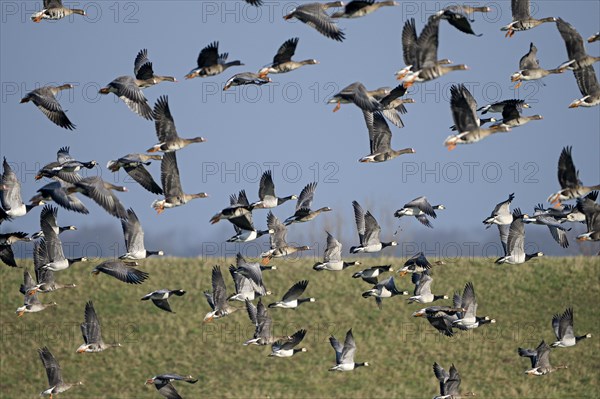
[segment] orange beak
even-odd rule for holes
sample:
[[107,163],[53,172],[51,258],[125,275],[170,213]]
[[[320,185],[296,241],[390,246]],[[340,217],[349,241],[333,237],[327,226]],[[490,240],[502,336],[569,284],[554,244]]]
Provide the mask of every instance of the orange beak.
[[334,113],[340,110],[341,106],[341,102],[338,102],[336,106],[333,110]]

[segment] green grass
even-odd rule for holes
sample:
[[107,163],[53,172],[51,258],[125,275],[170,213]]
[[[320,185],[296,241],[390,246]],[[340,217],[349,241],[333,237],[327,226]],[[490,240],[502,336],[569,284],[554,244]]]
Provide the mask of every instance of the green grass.
[[[4,398],[36,398],[47,385],[46,375],[36,352],[37,348],[47,345],[60,363],[67,381],[85,381],[83,386],[74,388],[61,396],[71,398],[160,398],[154,387],[143,385],[147,377],[166,372],[192,374],[201,380],[195,385],[181,383],[175,385],[183,397],[378,397],[429,398],[437,394],[438,385],[431,366],[436,361],[446,368],[453,362],[461,373],[463,392],[474,391],[478,397],[533,398],[597,397],[600,384],[600,338],[599,320],[600,276],[597,258],[544,258],[521,266],[499,266],[488,260],[460,261],[435,268],[433,292],[451,294],[473,280],[479,303],[479,313],[496,319],[497,323],[449,338],[441,336],[425,320],[412,318],[411,314],[419,305],[408,305],[402,296],[385,300],[383,310],[378,310],[374,302],[361,297],[361,292],[369,288],[367,284],[350,276],[359,267],[392,262],[398,268],[402,259],[364,259],[363,265],[340,272],[314,272],[308,260],[276,262],[278,270],[264,273],[265,283],[275,296],[266,299],[268,303],[282,295],[296,281],[307,278],[310,282],[306,294],[317,298],[317,302],[305,304],[296,310],[271,309],[276,334],[290,334],[302,327],[309,330],[303,344],[309,350],[290,359],[269,358],[270,347],[246,347],[241,344],[252,336],[253,328],[244,310],[204,325],[202,319],[209,309],[201,291],[210,288],[210,269],[216,261],[166,258],[146,261],[139,267],[152,275],[142,286],[130,286],[105,275],[91,277],[91,264],[76,264],[67,271],[56,273],[58,282],[77,284],[77,288],[40,295],[41,301],[57,301],[58,307],[17,318],[14,311],[23,301],[17,289],[22,280],[22,270],[1,267],[0,396]],[[534,347],[543,339],[552,343],[551,317],[568,306],[574,306],[576,334],[592,333],[593,337],[572,348],[552,350],[551,360],[554,365],[566,364],[569,368],[541,377],[524,376],[530,361],[517,355],[517,346]],[[78,354],[74,351],[83,342],[79,329],[86,300],[94,300],[106,342],[118,341],[124,346],[93,354]],[[356,362],[368,361],[371,366],[346,373],[327,372],[334,363],[334,353],[327,340],[332,332],[340,341],[352,326],[357,344]],[[159,288],[184,288],[188,294],[170,301],[176,314],[169,314],[140,299],[144,294]],[[229,291],[234,286],[226,269],[230,262],[222,262],[222,267]],[[396,278],[399,288],[407,289],[411,280]]]

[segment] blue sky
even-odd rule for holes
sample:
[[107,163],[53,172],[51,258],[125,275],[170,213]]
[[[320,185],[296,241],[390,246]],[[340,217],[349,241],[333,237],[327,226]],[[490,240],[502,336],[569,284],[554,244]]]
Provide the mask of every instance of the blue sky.
[[[234,231],[226,221],[211,227],[209,218],[228,203],[228,195],[246,188],[251,200],[256,199],[260,174],[271,167],[279,196],[297,194],[309,182],[318,181],[314,207],[329,206],[335,210],[310,223],[290,227],[291,241],[325,242],[325,227],[341,238],[347,248],[356,241],[351,202],[355,200],[374,213],[383,227],[382,238],[418,243],[425,241],[442,248],[452,239],[463,249],[466,242],[496,241],[495,231],[485,231],[481,223],[496,203],[515,192],[515,205],[529,212],[559,188],[555,172],[561,148],[570,144],[582,182],[591,185],[600,183],[600,108],[567,109],[569,102],[581,97],[572,73],[544,78],[545,87],[533,81],[514,91],[509,78],[533,41],[542,67],[553,68],[567,60],[565,45],[552,22],[505,39],[500,27],[511,22],[509,1],[483,2],[494,10],[489,15],[476,14],[473,29],[483,37],[468,36],[442,22],[438,57],[469,65],[471,70],[456,72],[424,85],[416,85],[409,95],[417,101],[408,105],[404,129],[393,128],[393,148],[413,147],[417,152],[383,164],[361,164],[356,161],[369,152],[367,132],[360,109],[346,104],[336,115],[326,101],[334,92],[357,80],[372,88],[397,85],[393,73],[403,67],[400,36],[405,19],[415,17],[419,33],[429,15],[450,2],[401,2],[401,6],[383,9],[362,19],[339,21],[347,36],[342,44],[326,38],[304,24],[281,19],[294,3],[273,1],[258,9],[239,1],[64,2],[69,6],[86,8],[88,17],[75,16],[61,21],[35,24],[28,19],[42,2],[2,2],[0,76],[2,95],[0,114],[0,153],[16,166],[23,183],[23,197],[28,200],[43,183],[32,180],[37,168],[54,159],[57,148],[67,145],[79,160],[97,160],[102,167],[93,172],[112,182],[127,185],[130,191],[119,195],[124,205],[135,208],[151,243],[174,255],[197,255],[224,242]],[[167,94],[178,130],[182,137],[205,136],[209,141],[183,149],[177,155],[185,192],[208,192],[210,196],[157,216],[149,206],[156,197],[120,175],[111,175],[105,168],[107,161],[132,152],[142,152],[156,142],[154,124],[133,114],[113,95],[101,97],[96,91],[118,76],[132,74],[134,56],[146,47],[157,74],[176,76],[179,83],[166,82],[144,91],[152,106],[160,95]],[[442,144],[453,124],[448,101],[451,84],[466,83],[479,103],[509,98],[525,98],[532,106],[525,114],[541,114],[545,119],[449,153]],[[272,75],[274,84],[221,91],[225,81],[236,72],[256,71],[270,62],[279,45],[291,37],[300,37],[295,59],[315,58],[321,62],[284,75]],[[59,224],[75,224],[81,229],[68,239],[98,242],[103,256],[113,255],[106,242],[121,243],[120,223],[86,198],[90,215],[84,216],[60,210]],[[600,30],[600,1],[546,1],[532,3],[534,17],[561,16],[586,38]],[[78,129],[71,133],[50,123],[32,104],[19,104],[19,99],[36,86],[72,82],[76,89],[62,93],[59,100]],[[213,78],[186,80],[182,77],[193,68],[199,51],[212,41],[220,41],[220,52],[228,52],[230,60],[240,59],[244,64]],[[392,212],[420,194],[445,205],[430,231],[413,219],[397,221]],[[1,229],[33,231],[39,228],[38,210]],[[537,246],[549,254],[577,253],[580,247],[573,243],[571,252],[563,252],[554,242],[545,240]],[[274,210],[281,220],[294,213],[292,203]],[[265,227],[266,211],[256,211],[255,224]],[[550,234],[536,225],[526,230],[544,238]],[[600,54],[600,44],[585,44],[590,55]],[[150,172],[159,180],[160,164],[150,165]],[[401,248],[389,254],[411,255]],[[585,227],[574,226],[572,238]]]

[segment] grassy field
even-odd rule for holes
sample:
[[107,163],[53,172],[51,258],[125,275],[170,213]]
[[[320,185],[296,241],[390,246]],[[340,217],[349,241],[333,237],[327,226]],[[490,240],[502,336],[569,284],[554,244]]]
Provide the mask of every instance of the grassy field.
[[[60,283],[77,283],[77,288],[39,296],[43,302],[55,301],[59,306],[18,318],[13,311],[23,303],[18,288],[22,280],[22,270],[0,267],[1,307],[0,397],[5,398],[36,398],[47,385],[46,375],[36,352],[37,348],[47,345],[61,364],[65,380],[85,383],[60,396],[71,398],[160,398],[154,387],[143,385],[146,379],[157,374],[171,372],[196,375],[200,381],[194,385],[180,383],[175,386],[183,397],[324,397],[357,398],[374,397],[429,398],[437,394],[438,384],[431,370],[436,361],[447,369],[453,361],[462,376],[462,392],[473,391],[478,397],[509,398],[598,398],[600,386],[600,272],[598,258],[544,258],[519,266],[499,266],[486,259],[460,261],[436,267],[432,291],[449,295],[473,280],[479,303],[478,313],[495,318],[497,323],[448,338],[441,336],[425,320],[412,318],[411,314],[420,305],[409,305],[402,296],[385,300],[383,310],[378,310],[374,302],[360,297],[369,284],[350,277],[359,267],[390,263],[398,267],[404,259],[364,259],[363,265],[340,272],[317,272],[312,270],[312,260],[274,261],[279,270],[264,273],[266,285],[274,294],[267,303],[279,297],[296,281],[307,278],[310,282],[306,294],[317,298],[317,302],[304,304],[297,310],[271,309],[276,334],[290,334],[300,328],[309,329],[303,344],[309,351],[287,359],[269,358],[270,347],[246,347],[241,344],[252,336],[254,330],[244,310],[205,325],[201,321],[209,309],[201,291],[210,288],[210,269],[216,261],[166,258],[146,260],[140,267],[152,275],[142,286],[130,286],[103,274],[94,278],[89,272],[95,264],[79,264],[55,275]],[[592,333],[593,337],[572,348],[552,350],[551,360],[554,365],[566,364],[569,368],[541,377],[524,376],[530,361],[517,355],[517,346],[534,347],[543,339],[552,343],[551,317],[568,306],[574,306],[576,334]],[[104,341],[119,341],[123,346],[100,353],[78,354],[74,352],[83,341],[79,329],[87,300],[93,300],[103,327]],[[334,363],[334,353],[327,339],[332,333],[342,341],[347,330],[352,327],[357,344],[356,362],[368,361],[371,366],[346,373],[327,372]],[[188,294],[170,301],[175,314],[169,314],[140,299],[144,294],[159,288],[184,289]],[[234,287],[227,270],[229,262],[220,262],[230,292]],[[396,279],[400,289],[410,289],[410,276]]]

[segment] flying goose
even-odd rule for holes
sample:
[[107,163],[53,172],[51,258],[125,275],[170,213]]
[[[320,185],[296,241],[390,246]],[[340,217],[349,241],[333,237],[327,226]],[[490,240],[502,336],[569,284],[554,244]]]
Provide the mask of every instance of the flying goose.
[[177,82],[176,78],[169,76],[159,76],[154,74],[153,65],[148,58],[148,53],[147,49],[143,49],[138,52],[134,62],[134,73],[138,87],[145,88],[153,86],[164,81]]
[[528,216],[520,213],[522,212],[518,208],[513,211],[513,220],[510,225],[507,240],[506,251],[505,256],[498,258],[495,263],[502,264],[502,263],[515,264],[520,264],[530,260],[530,259],[545,255],[541,252],[530,254],[525,253],[525,229],[523,221],[523,218]]
[[[520,111],[520,107],[514,104],[506,104],[502,111],[502,120],[496,124],[492,124],[490,128],[494,128],[501,127],[512,128],[521,126],[531,121],[536,120],[540,120],[544,118],[539,114],[527,116],[522,115]],[[480,118],[480,125],[482,120]]]
[[535,206],[534,213],[531,217],[524,217],[523,222],[527,224],[531,223],[534,224],[547,226],[554,240],[563,248],[568,248],[569,244],[566,232],[572,229],[561,226],[561,222],[551,215],[541,205]]
[[287,218],[284,222],[285,226],[295,223],[300,223],[312,220],[322,213],[332,211],[331,207],[323,207],[313,211],[311,207],[315,191],[317,186],[317,182],[313,182],[306,185],[301,192],[297,200],[295,211],[294,215]]
[[286,240],[287,230],[286,226],[282,223],[279,220],[270,210],[267,216],[267,224],[269,231],[273,231],[270,235],[270,250],[267,251],[261,254],[262,259],[261,264],[266,265],[273,258],[285,257],[300,251],[305,251],[310,250],[310,246],[292,246],[288,244]]
[[406,103],[415,103],[415,99],[404,97],[404,96],[408,90],[401,84],[396,87],[386,92],[382,95],[375,93],[373,95],[376,100],[378,100],[382,108],[380,112],[386,119],[399,128],[403,128],[404,124],[399,114],[406,114],[407,110],[404,105]]
[[408,298],[408,303],[416,302],[421,304],[428,303],[443,299],[448,299],[447,295],[436,295],[432,294],[431,289],[431,284],[433,280],[429,272],[424,272],[420,273],[412,273],[412,282],[415,286],[415,288],[412,296]]
[[53,398],[53,396],[68,390],[74,386],[83,385],[83,382],[69,383],[63,381],[61,368],[58,362],[46,346],[38,349],[38,353],[46,372],[48,380],[49,388],[40,393],[40,396],[45,395],[49,395],[51,399]]
[[275,193],[275,188],[274,184],[271,170],[266,170],[263,174],[260,179],[258,196],[259,196],[259,201],[253,204],[255,209],[268,209],[276,207],[290,200],[297,200],[298,197],[296,195],[292,195],[285,197],[278,197]]
[[91,273],[95,276],[102,272],[123,282],[130,284],[142,284],[149,276],[149,274],[134,267],[138,265],[137,262],[114,260],[107,260],[96,266]]
[[363,111],[363,115],[366,123],[369,134],[370,148],[370,154],[359,159],[359,162],[363,163],[378,162],[384,162],[395,158],[403,154],[412,154],[416,152],[413,148],[407,148],[400,150],[392,150],[391,145],[392,133],[382,114],[378,112]]
[[206,141],[206,139],[202,137],[197,137],[189,139],[179,137],[178,133],[175,126],[174,120],[169,107],[168,96],[162,95],[157,101],[154,107],[153,114],[153,118],[155,121],[155,128],[159,143],[147,150],[149,153],[160,151],[164,153],[177,151],[193,143],[201,143]]
[[[37,284],[29,288],[28,293],[33,294],[39,292],[46,293],[65,288],[75,288],[76,284],[60,284],[55,281],[54,274],[51,270],[42,267],[49,262],[47,255],[45,239],[42,238],[34,244],[33,257],[33,261]],[[24,286],[22,290],[26,290]]]
[[355,363],[354,358],[356,350],[356,346],[352,330],[351,328],[346,334],[345,340],[343,346],[332,334],[329,339],[331,345],[335,351],[336,355],[336,365],[330,368],[329,371],[351,371],[358,367],[369,366],[369,362]]
[[381,310],[382,306],[383,298],[390,298],[394,296],[401,295],[409,295],[408,291],[402,291],[398,290],[395,284],[393,276],[391,276],[379,282],[371,289],[362,293],[362,297],[365,298],[374,297],[377,305]]
[[345,269],[348,267],[356,265],[360,265],[360,262],[346,262],[342,260],[342,244],[327,231],[327,243],[323,258],[323,262],[318,262],[313,265],[313,269],[319,271],[323,270],[334,271],[340,271]]
[[168,299],[169,298],[174,295],[177,296],[182,296],[187,292],[180,289],[174,290],[164,289],[160,289],[147,294],[140,300],[151,300],[155,306],[165,311],[175,313],[171,309]]
[[204,294],[211,309],[204,317],[203,322],[211,322],[212,320],[224,317],[240,309],[231,306],[228,302],[225,283],[219,266],[214,266],[212,270],[212,292],[204,291]]
[[575,336],[573,329],[573,308],[567,308],[563,314],[554,314],[552,321],[552,325],[557,341],[551,344],[551,347],[568,347],[575,346],[580,341],[587,338],[591,338],[592,334],[587,334],[580,336]]
[[[475,21],[469,19],[467,11],[464,7],[457,5],[452,5],[447,7],[446,7],[436,13],[435,15],[447,21],[451,25],[461,32],[479,37],[483,34],[476,34],[473,30],[471,26],[470,21]],[[479,7],[477,11],[484,12],[488,12],[492,10],[488,7]]]
[[272,82],[272,80],[267,76],[261,76],[258,74],[250,72],[244,72],[236,74],[227,80],[223,88],[223,92],[227,90],[231,87],[249,85],[256,85],[260,86]]
[[78,192],[90,198],[111,215],[120,219],[127,219],[127,213],[123,205],[113,191],[127,192],[128,191],[127,187],[115,185],[104,180],[98,176],[91,176],[80,179],[81,180],[66,188],[66,194],[72,194]]
[[545,375],[560,369],[565,369],[568,367],[564,365],[553,367],[550,363],[549,358],[550,352],[550,348],[543,339],[536,349],[526,349],[519,347],[518,352],[519,356],[524,357],[529,357],[531,361],[531,369],[525,371],[525,374],[539,376]]
[[375,285],[378,283],[377,277],[381,274],[385,272],[392,272],[393,270],[392,265],[383,265],[381,266],[377,266],[371,267],[355,273],[351,276],[354,278],[362,278],[362,280],[370,284]]
[[186,376],[181,376],[177,374],[162,374],[153,377],[149,379],[145,382],[145,385],[153,384],[158,391],[161,395],[168,399],[178,399],[182,398],[172,384],[173,381],[184,381],[188,383],[193,384],[199,380],[194,378],[190,375]]
[[234,194],[230,196],[230,206],[224,209],[213,216],[210,220],[210,224],[215,224],[222,220],[228,220],[240,218],[250,214],[254,208],[254,204],[250,204],[247,197],[245,190],[241,190],[237,196]]
[[380,236],[381,228],[372,214],[368,211],[365,213],[360,205],[357,201],[353,201],[353,206],[356,224],[360,243],[358,246],[352,246],[350,249],[350,253],[369,253],[378,252],[389,246],[396,246],[398,245],[396,241],[386,242],[380,242]]
[[390,0],[386,0],[377,2],[374,0],[353,0],[343,6],[343,10],[334,12],[331,16],[331,18],[356,18],[363,17],[367,15],[372,13],[382,7],[389,6],[396,6],[401,5],[396,1]]
[[422,224],[427,227],[433,228],[427,216],[429,216],[435,219],[437,216],[434,210],[441,210],[446,209],[445,206],[440,204],[432,206],[428,201],[426,197],[422,196],[414,199],[408,203],[405,204],[401,209],[397,210],[394,214],[395,217],[400,218],[403,216],[414,216]]
[[58,209],[49,205],[46,205],[40,214],[40,223],[44,235],[46,256],[47,263],[40,267],[43,269],[53,271],[61,271],[66,269],[76,262],[85,262],[89,259],[85,257],[77,258],[66,258],[63,251],[62,243],[59,237],[59,231],[56,219],[57,217]]
[[0,180],[0,203],[2,206],[3,214],[1,219],[5,220],[23,216],[37,206],[43,205],[43,201],[33,202],[27,205],[23,203],[21,195],[21,184],[16,174],[12,169],[4,156],[3,165],[3,173]]
[[[454,306],[465,310],[457,313],[457,319],[452,322],[454,326],[462,330],[466,330],[473,329],[485,324],[492,323],[496,323],[495,319],[491,319],[487,316],[483,317],[477,316],[477,308],[478,306],[475,294],[474,287],[472,282],[467,282],[460,298],[460,304],[455,303]],[[459,302],[456,299],[455,302]]]
[[294,70],[306,65],[312,65],[320,63],[314,59],[309,59],[301,61],[292,61],[299,39],[300,38],[293,38],[288,40],[281,45],[273,59],[273,63],[268,66],[263,68],[259,71],[259,77],[265,77],[270,73],[278,74],[281,73],[286,73]]
[[474,396],[476,395],[472,392],[466,393],[461,395],[459,389],[461,382],[460,376],[454,364],[451,365],[449,372],[445,371],[436,361],[433,365],[433,370],[435,375],[439,382],[440,391],[440,395],[435,396],[434,399],[456,399]]
[[537,54],[537,49],[532,42],[528,53],[521,58],[519,64],[519,71],[511,75],[511,82],[519,82],[514,86],[514,90],[520,87],[523,81],[528,81],[541,79],[551,74],[558,74],[563,73],[566,69],[566,67],[561,67],[547,70],[540,67],[539,65],[539,61],[536,56]]
[[597,33],[589,37],[587,40],[590,43],[592,43],[596,41],[600,41],[600,32]]
[[63,110],[56,97],[62,90],[72,89],[73,85],[69,84],[65,84],[60,86],[47,86],[41,87],[30,92],[19,101],[22,103],[33,102],[44,114],[48,119],[58,126],[70,130],[74,130],[76,126],[71,122]]
[[271,317],[268,313],[267,309],[262,302],[262,298],[260,298],[256,307],[253,305],[250,300],[246,299],[245,302],[248,315],[255,327],[255,331],[252,339],[247,340],[243,345],[261,345],[259,346],[270,345],[281,340],[288,340],[292,337],[286,336],[272,336],[273,322]]
[[367,91],[366,87],[360,82],[354,82],[343,89],[332,97],[328,102],[331,104],[335,103],[337,104],[333,111],[336,112],[341,108],[341,103],[352,103],[364,111],[373,112],[381,110],[382,106],[375,97],[372,92]]
[[513,222],[513,215],[510,210],[510,203],[515,199],[514,193],[511,193],[506,201],[501,202],[496,205],[490,216],[482,222],[486,225],[486,229],[495,223],[498,227],[501,241],[505,255],[507,252],[507,243],[510,224]]
[[589,195],[582,199],[581,198],[577,200],[577,210],[585,216],[585,220],[587,227],[587,232],[576,237],[578,241],[600,241],[600,205],[596,203],[594,198],[598,195],[597,192],[593,192],[596,196]]
[[41,303],[38,298],[36,293],[33,290],[35,286],[32,278],[28,270],[24,270],[24,283],[20,286],[20,291],[24,296],[24,305],[16,309],[17,317],[22,317],[25,313],[32,313],[42,311],[47,308],[52,306],[56,306],[58,304],[55,302],[45,303]]
[[217,41],[211,43],[201,50],[197,59],[197,67],[193,69],[185,77],[185,79],[190,79],[198,77],[205,77],[218,75],[227,69],[232,66],[241,66],[245,65],[238,60],[227,62],[228,53],[219,54],[218,51],[219,42]]
[[148,120],[152,120],[152,110],[140,87],[138,86],[136,78],[129,76],[121,76],[116,78],[105,87],[100,89],[98,93],[105,95],[112,93],[121,99],[128,107],[131,111]]
[[526,103],[525,100],[519,99],[506,99],[508,100],[503,100],[496,102],[488,104],[477,109],[477,111],[484,115],[487,113],[503,113],[505,106],[513,106],[520,110],[523,108],[531,108],[530,104]]
[[511,0],[512,22],[499,30],[506,31],[505,37],[512,37],[516,31],[522,31],[531,29],[543,23],[551,22],[555,22],[558,20],[554,17],[549,17],[538,19],[532,18],[530,14],[530,0]]
[[164,154],[161,163],[161,184],[163,188],[165,198],[162,200],[154,200],[151,206],[160,214],[166,209],[181,206],[194,199],[199,198],[204,198],[208,197],[208,193],[185,194],[182,189],[176,155],[176,152],[169,152]]
[[275,302],[268,305],[269,308],[283,308],[288,309],[292,308],[295,309],[303,303],[308,302],[314,302],[317,300],[313,297],[307,298],[299,298],[304,292],[308,284],[308,280],[303,280],[296,283],[285,293],[280,301]]
[[295,18],[313,28],[323,35],[334,40],[341,42],[345,39],[345,34],[337,26],[331,17],[326,12],[329,8],[340,7],[344,6],[342,1],[335,1],[334,2],[320,3],[307,3],[299,5],[288,14],[283,17],[286,20]]
[[307,331],[304,329],[302,329],[297,331],[287,339],[277,341],[273,343],[271,349],[271,353],[267,356],[274,357],[291,357],[297,353],[302,352],[307,352],[307,348],[295,348],[304,338]]
[[[419,252],[410,258],[405,262],[403,266],[398,272],[400,275],[402,277],[409,273],[423,273],[428,272],[432,269],[432,264],[428,260],[423,252]],[[444,265],[444,261],[437,261],[433,263],[440,265]]]
[[84,162],[76,161],[70,154],[70,147],[66,146],[58,149],[56,161],[46,164],[39,170],[35,176],[35,180],[39,180],[44,177],[72,184],[82,179],[82,178],[77,172],[83,168],[91,169],[97,165],[97,161]]
[[121,223],[125,240],[126,253],[120,256],[119,259],[132,260],[136,260],[145,259],[151,256],[163,256],[164,254],[163,250],[153,251],[146,250],[144,243],[144,233],[138,218],[132,207],[127,210],[127,219],[122,219]]
[[558,18],[556,22],[558,30],[565,43],[569,60],[561,65],[561,67],[565,66],[573,70],[580,69],[591,65],[596,62],[600,61],[600,57],[589,56],[586,52],[584,42],[582,37],[573,26],[566,22],[562,18]]
[[426,317],[431,326],[433,327],[444,336],[452,337],[454,335],[453,322],[458,319],[457,314],[464,310],[458,306],[460,305],[460,296],[455,295],[454,300],[454,307],[446,306],[432,306],[418,310],[420,311],[413,312],[412,317]]
[[157,184],[145,166],[149,166],[152,160],[162,160],[162,155],[137,154],[128,154],[116,160],[112,160],[108,162],[107,167],[113,173],[118,172],[120,168],[124,169],[126,173],[145,189],[153,194],[162,195],[164,190]]
[[101,352],[112,347],[119,347],[122,345],[118,343],[108,344],[103,341],[101,333],[101,326],[92,301],[87,301],[84,315],[85,319],[81,326],[81,330],[84,341],[84,344],[80,345],[76,352],[79,353],[90,353]]
[[8,266],[13,267],[18,267],[14,257],[14,254],[11,246],[19,241],[29,242],[33,239],[29,237],[28,238],[28,234],[23,232],[13,232],[11,233],[0,233],[0,260]]
[[237,234],[227,240],[227,242],[248,242],[258,238],[264,235],[273,233],[273,230],[258,230],[254,227],[252,213],[251,211],[244,211],[262,204],[261,200],[252,204],[249,203],[244,190],[241,190],[237,197],[235,194],[230,196],[230,207],[227,212],[238,213],[238,216],[228,218],[229,222],[231,222]]
[[43,0],[43,8],[42,10],[31,15],[31,20],[37,23],[41,22],[42,19],[55,20],[61,19],[71,15],[76,14],[84,16],[86,15],[85,11],[81,9],[71,9],[63,6],[62,0]]
[[264,283],[261,266],[257,263],[248,263],[238,251],[236,258],[236,266],[230,266],[229,271],[234,281],[236,294],[229,297],[228,300],[236,300],[244,302],[246,299],[253,300],[257,297],[262,296],[271,295],[271,292],[267,290]]
[[562,201],[566,201],[582,197],[595,190],[600,190],[600,185],[590,186],[584,186],[579,179],[579,172],[574,165],[571,152],[572,152],[572,146],[567,146],[562,149],[558,163],[558,178],[561,190],[556,193],[549,196],[548,198],[548,202],[559,205]]
[[73,186],[68,184],[55,181],[44,186],[37,190],[38,194],[30,199],[30,204],[42,204],[46,201],[53,201],[60,206],[65,209],[83,214],[89,214],[88,210],[78,197],[76,197],[75,193],[69,193],[67,190]]

